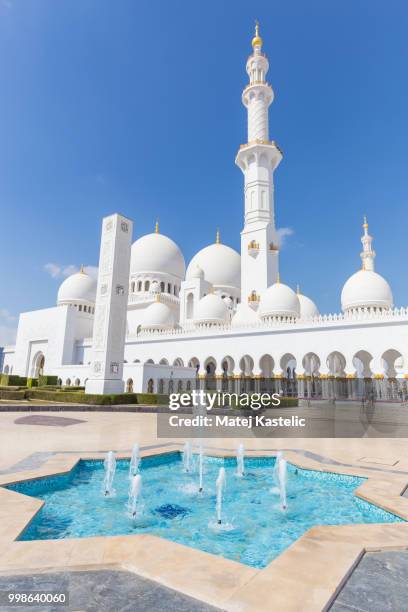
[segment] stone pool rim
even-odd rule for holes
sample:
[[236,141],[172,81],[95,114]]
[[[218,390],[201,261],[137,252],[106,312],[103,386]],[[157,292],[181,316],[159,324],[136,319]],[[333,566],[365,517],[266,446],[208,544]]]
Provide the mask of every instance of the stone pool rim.
[[[121,567],[159,582],[205,602],[229,610],[269,609],[280,604],[286,610],[326,610],[362,556],[366,551],[408,548],[408,523],[402,523],[319,526],[310,529],[279,556],[263,569],[258,569],[155,536],[147,535],[104,536],[59,540],[16,541],[44,504],[40,499],[4,488],[7,485],[66,474],[75,468],[80,460],[100,460],[106,453],[79,453],[70,455],[56,454],[38,469],[0,476],[0,502],[2,521],[0,536],[0,544],[4,552],[0,568],[4,572],[55,569]],[[401,496],[408,484],[406,474],[371,473],[363,468],[326,465],[292,451],[285,451],[285,457],[296,468],[367,479],[355,491],[356,496],[408,522],[408,499]],[[142,457],[181,452],[182,446],[165,451],[164,447],[142,451]],[[275,457],[276,451],[247,451],[247,457]],[[205,450],[207,455],[218,457],[233,457],[235,452]],[[288,590],[283,588],[288,582],[288,571],[297,583]],[[117,453],[117,459],[129,459],[129,453]]]

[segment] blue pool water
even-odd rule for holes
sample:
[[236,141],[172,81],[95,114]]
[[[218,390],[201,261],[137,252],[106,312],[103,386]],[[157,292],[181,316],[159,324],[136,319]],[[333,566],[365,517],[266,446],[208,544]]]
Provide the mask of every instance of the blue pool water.
[[[10,489],[45,500],[45,505],[21,535],[19,540],[54,539],[144,533],[152,534],[259,568],[264,567],[310,528],[316,525],[326,525],[399,522],[401,519],[357,498],[352,493],[365,479],[298,469],[288,464],[287,491],[288,510],[284,511],[280,509],[279,496],[273,478],[274,458],[246,458],[244,478],[236,477],[236,460],[232,458],[204,458],[204,492],[198,493],[197,465],[193,473],[184,473],[181,453],[175,452],[167,455],[142,459],[141,463],[142,493],[138,517],[132,520],[127,509],[129,481],[128,476],[129,460],[118,460],[114,485],[116,496],[108,498],[103,495],[103,461],[81,461],[70,474],[10,485]],[[217,527],[215,517],[215,481],[221,465],[226,468],[227,482],[222,510],[223,524],[221,530]]]

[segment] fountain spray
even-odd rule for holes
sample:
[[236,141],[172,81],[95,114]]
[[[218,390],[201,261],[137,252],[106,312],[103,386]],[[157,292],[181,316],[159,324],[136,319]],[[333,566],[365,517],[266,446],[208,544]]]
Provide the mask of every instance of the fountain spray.
[[245,453],[243,444],[242,443],[238,445],[237,454],[237,476],[242,477],[244,476],[244,455]]
[[226,486],[226,475],[225,468],[221,466],[216,482],[216,491],[217,495],[216,502],[216,506],[217,522],[219,525],[221,524],[222,500],[223,491]]
[[139,468],[140,460],[140,451],[139,444],[135,443],[133,447],[132,452],[129,469],[129,478],[132,479],[137,473]]
[[203,492],[203,450],[202,443],[200,444],[199,455],[199,492]]
[[136,512],[137,502],[140,495],[141,488],[142,482],[141,475],[137,473],[132,479],[130,487],[129,496],[129,504],[132,516],[132,517],[136,517]]
[[116,466],[116,460],[115,455],[113,451],[109,451],[106,456],[104,463],[105,474],[104,479],[104,495],[107,496],[112,495],[113,491],[113,487],[112,487],[115,474]]
[[186,472],[190,472],[191,470],[192,456],[192,448],[191,443],[190,441],[186,441],[184,446],[183,459],[183,463],[184,469]]

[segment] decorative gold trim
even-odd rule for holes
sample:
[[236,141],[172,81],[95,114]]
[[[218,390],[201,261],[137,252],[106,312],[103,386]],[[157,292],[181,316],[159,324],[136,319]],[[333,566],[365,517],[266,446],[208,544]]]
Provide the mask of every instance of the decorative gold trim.
[[256,292],[257,291],[252,291],[250,295],[248,297],[248,301],[249,303],[258,302],[260,301],[260,298]]
[[255,35],[253,39],[252,40],[252,46],[254,49],[257,45],[260,48],[262,48],[263,43],[262,39],[259,34],[259,23],[257,19],[255,22]]

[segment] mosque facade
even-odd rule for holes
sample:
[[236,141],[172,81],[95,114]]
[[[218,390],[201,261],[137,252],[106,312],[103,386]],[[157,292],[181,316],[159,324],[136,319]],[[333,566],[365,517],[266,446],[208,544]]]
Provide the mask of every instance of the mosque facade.
[[174,241],[160,232],[157,224],[154,232],[139,238],[132,244],[128,233],[116,251],[114,242],[103,236],[110,222],[131,228],[131,220],[103,221],[98,281],[82,269],[64,280],[59,289],[56,306],[20,315],[15,345],[3,348],[3,371],[33,378],[42,373],[57,375],[63,385],[86,385],[89,390],[102,393],[114,390],[164,392],[189,389],[195,383],[218,389],[283,389],[305,395],[329,395],[329,381],[339,380],[346,395],[352,395],[358,381],[371,381],[374,387],[384,380],[394,389],[406,388],[408,373],[408,308],[395,306],[390,285],[375,269],[375,253],[366,218],[363,224],[360,268],[345,283],[341,292],[341,313],[321,314],[312,299],[282,282],[279,273],[280,243],[275,224],[274,173],[282,159],[282,151],[269,135],[269,108],[275,95],[266,78],[269,66],[257,25],[246,67],[249,81],[242,94],[242,102],[247,110],[248,124],[247,142],[239,147],[235,162],[244,176],[244,217],[240,253],[222,243],[218,232],[214,243],[200,250],[186,266],[182,251]]

